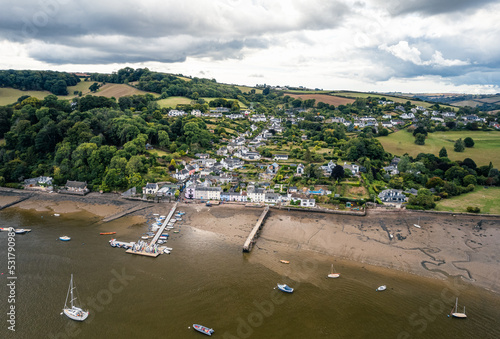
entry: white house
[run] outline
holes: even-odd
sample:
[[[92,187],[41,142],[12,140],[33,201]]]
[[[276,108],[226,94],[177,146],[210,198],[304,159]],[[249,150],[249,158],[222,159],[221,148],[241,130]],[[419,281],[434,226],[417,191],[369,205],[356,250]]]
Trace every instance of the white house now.
[[[273,160],[279,161],[280,160],[288,160],[288,155],[284,154],[275,154],[273,158]]]
[[[197,186],[195,190],[195,199],[217,200],[220,200],[220,198],[222,190],[220,187],[203,187]]]
[[[157,192],[159,188],[158,184],[156,183],[147,183],[145,187],[143,187],[143,194],[150,195],[155,195]]]

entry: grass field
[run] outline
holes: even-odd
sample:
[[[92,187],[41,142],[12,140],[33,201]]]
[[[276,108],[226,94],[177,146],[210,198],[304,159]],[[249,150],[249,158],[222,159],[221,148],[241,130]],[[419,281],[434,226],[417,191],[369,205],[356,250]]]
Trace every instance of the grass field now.
[[[165,99],[160,99],[162,100],[157,101],[158,105],[163,108],[174,108],[179,104],[190,104],[193,100],[189,98],[185,97],[181,97],[173,96]]]
[[[438,202],[435,209],[439,211],[466,212],[467,206],[478,207],[481,209],[481,213],[496,214],[500,214],[500,187],[491,187],[487,188],[479,187],[472,192],[448,199],[444,199]]]
[[[407,153],[412,156],[416,156],[420,153],[431,153],[438,156],[440,150],[443,146],[447,149],[448,157],[452,160],[462,160],[466,158],[470,158],[474,160],[478,166],[487,165],[491,161],[496,168],[500,167],[500,132],[494,131],[487,132],[479,131],[453,131],[429,133],[424,145],[419,146],[415,144],[413,135],[405,130],[401,130],[388,136],[378,138],[386,151],[399,156]],[[464,152],[453,152],[456,139],[470,137],[474,140],[475,144],[473,148],[466,148]]]
[[[114,97],[117,99],[124,96],[137,95],[144,95],[149,93],[158,98],[159,94],[150,92],[143,91],[128,85],[124,84],[114,84],[108,83],[103,86],[95,93],[86,93],[92,95],[108,97],[109,98]]]
[[[0,88],[0,105],[7,105],[15,103],[19,97],[27,95],[38,98],[38,99],[43,100],[47,96],[51,94],[50,92],[46,91],[23,91],[11,88]]]
[[[262,94],[263,90],[247,86],[234,86],[237,87],[243,93],[250,93],[251,90],[254,89],[256,94]]]
[[[399,103],[405,103],[409,101],[414,105],[421,106],[427,108],[435,104],[431,103],[422,101],[411,100],[410,98],[405,98],[392,96],[383,94],[375,93],[350,92],[346,91],[339,91],[333,93],[336,95],[355,98],[380,97],[384,97],[388,100]],[[448,105],[440,105],[441,107],[449,109],[456,109],[458,108]]]

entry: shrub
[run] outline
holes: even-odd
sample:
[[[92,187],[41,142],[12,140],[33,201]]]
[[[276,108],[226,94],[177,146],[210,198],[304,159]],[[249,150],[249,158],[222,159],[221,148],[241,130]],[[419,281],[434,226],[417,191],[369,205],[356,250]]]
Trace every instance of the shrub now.
[[[467,212],[472,213],[480,213],[480,208],[478,207],[468,206],[466,209]]]

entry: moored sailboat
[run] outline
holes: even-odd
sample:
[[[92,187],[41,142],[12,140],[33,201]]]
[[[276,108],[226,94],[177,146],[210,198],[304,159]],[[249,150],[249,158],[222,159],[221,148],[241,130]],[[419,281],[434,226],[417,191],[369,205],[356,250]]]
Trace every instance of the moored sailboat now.
[[[331,268],[331,272],[332,273],[328,274],[328,278],[337,278],[341,275],[340,274],[335,272],[333,265],[332,263]]]
[[[451,313],[452,317],[459,318],[467,318],[467,315],[465,313],[465,307],[464,305],[463,312],[458,312],[458,296],[456,299],[456,303],[454,308],[452,309]]]
[[[63,309],[63,313],[69,318],[76,321],[83,321],[89,316],[89,311],[85,311],[81,308],[75,305],[76,297],[74,296],[74,292],[75,288],[73,282],[73,274],[71,274],[70,286],[69,287],[66,299],[64,308]],[[68,304],[68,297],[69,299],[69,307]]]

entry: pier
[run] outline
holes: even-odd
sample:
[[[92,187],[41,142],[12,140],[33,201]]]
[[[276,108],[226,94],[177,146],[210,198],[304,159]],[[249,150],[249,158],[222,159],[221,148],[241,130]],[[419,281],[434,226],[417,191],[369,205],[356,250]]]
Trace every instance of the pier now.
[[[149,244],[149,246],[151,246],[155,245],[161,235],[164,231],[169,222],[176,210],[178,203],[176,202],[165,219],[162,225],[158,230],[156,234]],[[129,249],[125,252],[127,253],[146,256],[152,257],[156,257],[162,253],[154,253],[143,251],[134,251],[133,249]]]
[[[243,246],[243,252],[250,252],[254,243],[255,243],[255,238],[257,237],[258,233],[262,226],[265,218],[266,217],[269,210],[269,206],[266,206],[258,220],[256,224],[250,233],[248,237]]]

